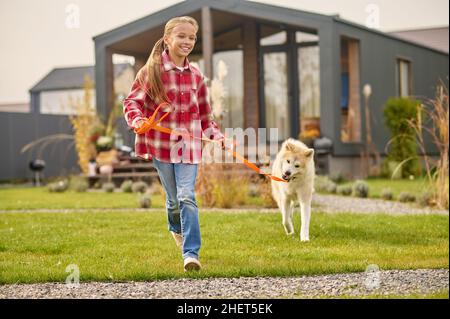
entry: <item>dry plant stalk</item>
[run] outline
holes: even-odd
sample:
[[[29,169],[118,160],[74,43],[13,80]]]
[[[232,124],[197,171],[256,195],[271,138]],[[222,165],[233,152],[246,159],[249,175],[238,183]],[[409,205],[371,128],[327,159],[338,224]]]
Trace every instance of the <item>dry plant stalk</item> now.
[[[249,186],[249,180],[248,176],[242,175],[242,165],[236,164],[217,164],[214,163],[210,164],[204,164],[199,166],[199,177],[197,181],[198,195],[205,207],[211,207],[230,208],[245,205],[247,201]]]
[[[416,121],[408,121],[409,125],[415,130],[419,146],[423,155],[428,179],[433,188],[434,201],[439,208],[449,208],[449,160],[448,156],[449,152],[449,116],[448,89],[443,83],[437,87],[436,96],[434,100],[426,100],[425,103],[418,105],[418,117]],[[439,153],[439,158],[436,160],[427,155],[426,148],[426,142],[424,138],[424,132],[431,137],[433,143],[436,147]]]
[[[79,160],[78,162],[81,169],[84,174],[88,174],[88,163],[91,158],[95,157],[96,153],[95,147],[90,141],[90,129],[97,121],[97,117],[94,109],[91,104],[92,93],[93,87],[93,83],[89,76],[85,76],[84,81],[84,96],[82,101],[71,101],[72,107],[74,107],[76,111],[76,115],[70,117],[70,120],[74,129],[75,143],[76,148]]]
[[[225,111],[225,99],[228,94],[227,89],[224,84],[224,80],[228,73],[228,67],[224,61],[220,60],[217,67],[218,71],[217,70],[217,75],[211,82],[210,92],[212,107],[212,111],[215,118],[221,122],[223,115]]]
[[[263,178],[265,179],[259,181],[259,187],[260,195],[263,200],[264,204],[264,207],[271,208],[276,208],[278,207],[276,202],[273,197],[272,192],[271,180],[267,178]]]
[[[199,166],[198,178],[197,182],[198,192],[204,206],[211,207],[215,205],[223,207],[223,205],[232,205],[224,198],[221,186],[233,188],[234,181],[223,173],[227,168],[233,169],[233,165],[226,165],[218,163],[213,164],[204,164]],[[208,92],[214,118],[217,123],[221,125],[225,107],[224,100],[227,94],[227,90],[224,84],[224,79],[228,73],[228,69],[225,63],[221,59],[217,66],[217,75],[210,83]],[[210,80],[206,78],[206,83]]]

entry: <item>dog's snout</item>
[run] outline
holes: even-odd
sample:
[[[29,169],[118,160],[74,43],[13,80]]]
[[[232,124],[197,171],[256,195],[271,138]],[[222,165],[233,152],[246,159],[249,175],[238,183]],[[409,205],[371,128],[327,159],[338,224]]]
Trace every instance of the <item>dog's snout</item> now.
[[[286,171],[285,174],[286,176],[290,176],[291,174],[291,172],[290,171]]]

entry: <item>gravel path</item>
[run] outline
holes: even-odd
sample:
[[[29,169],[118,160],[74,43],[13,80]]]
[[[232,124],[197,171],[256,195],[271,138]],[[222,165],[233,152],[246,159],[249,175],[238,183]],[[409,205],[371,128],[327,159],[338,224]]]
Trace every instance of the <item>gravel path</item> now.
[[[18,285],[6,285],[0,286],[0,298],[36,298],[40,299],[51,298],[167,298],[175,299],[182,298],[243,298],[247,299],[258,298],[306,298],[350,296],[356,297],[369,294],[386,295],[428,294],[448,289],[449,285],[449,269],[437,269],[435,270],[396,270],[330,275],[280,278],[276,277],[217,278],[201,279],[184,279],[141,282],[109,283],[100,282],[80,283],[78,287],[70,287],[61,283],[53,283]]]
[[[394,201],[386,201],[381,199],[363,198],[347,197],[334,195],[316,194],[313,197],[313,211],[320,211],[328,213],[350,212],[353,213],[384,213],[394,215],[417,214],[432,214],[449,215],[449,210],[440,210],[428,207],[424,208],[411,204],[407,204]],[[124,208],[108,208],[106,209],[52,209],[0,210],[0,213],[45,213],[52,212],[61,213],[84,212],[102,212],[106,211],[119,212],[123,211],[150,212],[160,212],[163,208],[140,209]],[[278,213],[279,209],[262,208],[234,208],[230,209],[214,208],[201,208],[201,212],[217,212],[240,213],[254,212],[265,213]]]

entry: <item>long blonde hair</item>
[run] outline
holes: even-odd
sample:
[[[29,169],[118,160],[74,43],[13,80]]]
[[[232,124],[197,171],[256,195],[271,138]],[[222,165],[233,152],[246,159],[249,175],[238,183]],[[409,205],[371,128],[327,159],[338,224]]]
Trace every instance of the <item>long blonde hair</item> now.
[[[161,77],[161,56],[165,48],[164,38],[169,36],[177,25],[183,23],[188,23],[193,24],[196,33],[199,27],[197,22],[194,18],[187,16],[171,18],[165,25],[164,34],[155,44],[146,63],[139,71],[136,77],[141,86],[155,103],[170,102],[164,88]]]

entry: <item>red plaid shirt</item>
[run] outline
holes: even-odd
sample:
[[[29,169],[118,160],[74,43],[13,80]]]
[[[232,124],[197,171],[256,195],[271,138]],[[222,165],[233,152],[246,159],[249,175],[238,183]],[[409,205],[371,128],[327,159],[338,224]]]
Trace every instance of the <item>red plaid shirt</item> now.
[[[191,65],[187,59],[183,70],[178,69],[176,65],[171,61],[168,52],[164,51],[162,55],[161,78],[172,108],[170,114],[161,121],[161,126],[173,129],[187,131],[193,136],[215,139],[221,139],[223,136],[213,118],[208,98],[207,90],[202,73],[196,68]],[[180,136],[151,130],[143,135],[136,134],[135,145],[136,156],[151,160],[154,155],[159,161],[171,163],[200,163],[202,158],[202,142],[197,139],[184,139]],[[137,80],[134,81],[130,93],[123,103],[123,111],[125,119],[129,127],[134,128],[137,122],[145,117],[152,116],[157,106],[146,93]],[[155,120],[160,118],[166,110],[160,110]]]

